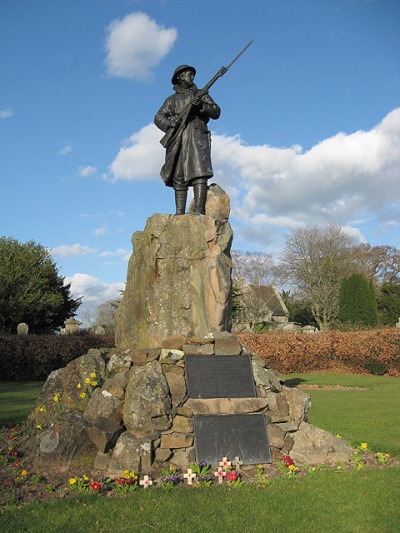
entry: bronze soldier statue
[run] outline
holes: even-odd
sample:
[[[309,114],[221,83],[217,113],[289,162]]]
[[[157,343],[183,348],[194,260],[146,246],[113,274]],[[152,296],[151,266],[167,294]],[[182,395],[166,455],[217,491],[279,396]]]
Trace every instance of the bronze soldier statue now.
[[[194,214],[205,214],[205,207],[207,192],[207,181],[213,174],[211,159],[211,134],[207,126],[210,119],[218,119],[221,111],[219,107],[208,94],[208,88],[199,90],[193,82],[196,72],[194,67],[187,65],[180,65],[175,70],[172,77],[172,82],[175,93],[167,98],[162,106],[155,116],[154,121],[157,127],[166,133],[161,143],[166,147],[165,163],[161,170],[161,175],[166,185],[174,188],[176,209],[176,215],[181,215],[185,213],[188,189],[189,185],[193,187],[194,197]]]

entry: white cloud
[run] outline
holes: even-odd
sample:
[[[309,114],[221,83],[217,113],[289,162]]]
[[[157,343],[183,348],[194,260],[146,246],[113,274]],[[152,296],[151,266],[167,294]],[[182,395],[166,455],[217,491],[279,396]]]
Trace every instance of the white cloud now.
[[[108,284],[88,274],[77,273],[70,277],[65,277],[65,284],[71,283],[71,293],[74,298],[82,297],[82,303],[78,310],[78,319],[83,320],[89,317],[94,318],[99,305],[107,301],[121,298],[121,293],[125,288],[125,283],[123,282]]]
[[[164,150],[159,141],[164,134],[153,124],[149,124],[141,129],[138,133],[134,133],[129,139],[126,145],[122,147],[114,160],[110,166],[110,171],[114,180],[159,179],[160,171],[164,158]]]
[[[101,227],[94,230],[94,235],[98,237],[100,237],[105,236],[108,232],[107,228],[103,227]]]
[[[87,246],[83,246],[79,244],[74,244],[72,245],[63,245],[50,249],[50,252],[53,257],[69,257],[86,256],[92,254],[97,250],[91,248]]]
[[[272,241],[275,232],[287,231],[305,224],[323,224],[334,223],[351,228],[360,240],[364,239],[361,229],[364,220],[374,220],[376,225],[387,220],[399,220],[400,200],[399,176],[400,160],[400,107],[390,113],[376,126],[369,131],[358,131],[349,134],[341,133],[320,142],[303,154],[301,147],[277,148],[266,145],[246,145],[239,136],[224,136],[213,134],[212,153],[214,177],[211,181],[217,181],[231,197],[232,216],[241,226],[240,232],[248,237],[251,233],[258,244],[266,244]],[[159,142],[162,134],[154,125],[150,124],[131,136],[128,143],[119,152],[110,166],[110,175],[116,180],[158,179],[165,153]]]
[[[63,156],[67,155],[72,151],[72,147],[71,143],[67,142],[59,152],[59,155]]]
[[[85,178],[90,176],[96,173],[97,172],[97,168],[93,166],[89,165],[85,166],[83,166],[79,167],[79,176]]]
[[[118,249],[114,251],[109,251],[101,252],[98,257],[126,257],[130,257],[131,252],[126,249],[122,248],[118,248]]]
[[[136,12],[128,15],[121,19],[114,20],[108,27],[105,44],[107,54],[106,61],[108,72],[111,76],[144,80],[150,77],[152,68],[156,66],[169,52],[177,39],[177,30],[173,28],[165,28],[149,18],[146,13]]]
[[[400,108],[392,112],[378,125],[369,131],[360,131],[350,134],[339,133],[333,137],[323,141],[304,154],[295,149],[278,149],[265,146],[245,146],[236,140],[227,143],[227,139],[216,138],[214,142],[215,152],[218,156],[215,161],[216,166],[220,162],[226,167],[222,178],[229,184],[233,175],[238,177],[234,182],[240,188],[241,198],[237,207],[239,217],[249,220],[259,213],[272,217],[288,217],[295,223],[335,222],[343,224],[365,213],[376,213],[400,196],[398,184],[400,160]],[[234,151],[230,144],[236,145]]]
[[[15,114],[10,106],[6,108],[0,110],[0,120],[9,118],[13,116]]]

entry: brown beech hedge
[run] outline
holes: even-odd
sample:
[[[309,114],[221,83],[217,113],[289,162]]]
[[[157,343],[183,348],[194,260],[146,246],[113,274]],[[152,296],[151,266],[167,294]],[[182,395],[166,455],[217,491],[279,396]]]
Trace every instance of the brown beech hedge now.
[[[400,328],[382,329],[351,332],[342,332],[336,331],[314,334],[299,334],[283,332],[269,332],[265,334],[241,334],[237,336],[242,345],[249,347],[252,352],[267,360],[271,367],[283,373],[304,373],[318,371],[342,372],[362,374],[370,373],[379,375],[386,374],[393,376],[400,376]]]

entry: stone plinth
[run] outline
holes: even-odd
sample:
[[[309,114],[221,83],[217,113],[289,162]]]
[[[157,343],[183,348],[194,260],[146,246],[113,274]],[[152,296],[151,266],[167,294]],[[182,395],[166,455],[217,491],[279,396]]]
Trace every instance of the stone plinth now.
[[[283,377],[257,356],[252,357],[253,376],[256,396],[244,398],[223,398],[199,399],[190,397],[185,377],[186,368],[183,346],[190,346],[190,339],[181,338],[181,345],[176,337],[164,342],[175,347],[158,349],[158,356],[144,365],[135,364],[136,349],[119,351],[113,350],[93,350],[50,375],[37,402],[37,406],[28,419],[31,437],[29,455],[33,457],[35,466],[41,473],[51,470],[66,471],[78,452],[94,446],[98,451],[93,466],[107,476],[121,476],[124,469],[151,471],[154,461],[167,462],[185,469],[196,459],[195,442],[195,417],[208,416],[264,416],[273,462],[279,462],[283,453],[289,454],[298,465],[334,464],[348,461],[352,453],[346,442],[308,423],[307,418],[311,403],[309,395],[299,389],[285,386]],[[208,344],[215,353],[217,339],[209,337],[202,339],[195,339],[192,346]],[[242,347],[242,354],[238,356],[235,339],[230,340],[231,351],[225,356],[248,357],[247,350]],[[90,385],[92,375],[96,375],[96,385]]]
[[[172,335],[205,336],[211,331],[231,331],[231,266],[230,249],[233,234],[229,222],[224,219],[217,219],[210,216],[194,215],[175,216],[160,214],[155,214],[148,220],[144,231],[134,233],[132,238],[133,252],[129,262],[126,289],[116,317],[116,345],[118,349],[131,348],[153,348],[161,345],[163,340]]]

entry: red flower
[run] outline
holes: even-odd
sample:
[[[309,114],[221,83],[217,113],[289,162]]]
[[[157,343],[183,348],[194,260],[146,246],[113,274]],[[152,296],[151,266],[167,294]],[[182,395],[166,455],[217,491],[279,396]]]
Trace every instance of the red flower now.
[[[121,477],[117,479],[116,478],[116,482],[120,485],[124,485],[126,482],[127,481],[126,478],[122,477]]]
[[[236,471],[228,471],[226,474],[226,479],[229,481],[236,481],[238,477],[238,472]]]
[[[282,458],[283,461],[286,467],[288,467],[294,464],[292,458],[288,455],[284,455]]]
[[[18,457],[20,456],[20,452],[18,450],[14,449],[10,449],[9,451],[9,455],[13,457]]]
[[[89,485],[92,489],[94,491],[98,491],[100,490],[102,486],[101,485],[98,481],[94,481],[94,480],[90,482]]]

